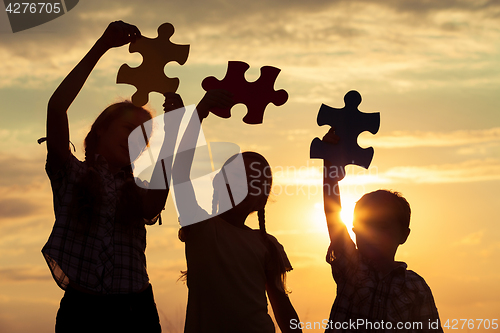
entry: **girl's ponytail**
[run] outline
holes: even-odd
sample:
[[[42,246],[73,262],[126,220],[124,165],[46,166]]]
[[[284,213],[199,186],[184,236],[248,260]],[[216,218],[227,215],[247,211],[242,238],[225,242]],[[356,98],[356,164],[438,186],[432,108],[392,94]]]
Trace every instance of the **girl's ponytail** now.
[[[260,208],[257,212],[259,224],[259,229],[270,254],[273,267],[269,273],[275,284],[277,288],[281,290],[286,293],[290,292],[286,289],[286,275],[287,269],[285,265],[284,261],[279,252],[277,247],[270,239],[267,233],[265,223],[265,208]]]
[[[259,228],[264,239],[264,240],[268,241],[266,228],[265,221],[265,208],[263,208],[257,211],[257,212],[259,224]]]

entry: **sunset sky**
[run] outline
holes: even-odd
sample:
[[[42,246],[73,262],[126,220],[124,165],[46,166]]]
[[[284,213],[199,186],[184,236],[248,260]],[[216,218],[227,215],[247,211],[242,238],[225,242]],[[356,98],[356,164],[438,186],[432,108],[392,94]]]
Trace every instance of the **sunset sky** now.
[[[431,288],[443,323],[453,319],[500,319],[500,222],[498,210],[500,199],[500,0],[443,0],[243,1],[180,1],[84,0],[68,13],[44,25],[13,34],[1,3],[0,24],[0,315],[0,333],[53,332],[56,312],[63,293],[53,280],[40,251],[49,236],[54,220],[50,185],[44,169],[46,148],[35,141],[45,135],[46,104],[60,82],[86,53],[111,21],[120,20],[136,25],[146,37],[157,37],[156,27],[168,21],[177,29],[171,39],[176,44],[190,44],[190,55],[184,66],[169,62],[164,71],[170,77],[180,77],[179,91],[186,105],[198,103],[204,93],[200,83],[206,76],[224,77],[228,60],[242,60],[251,66],[246,80],[257,80],[260,66],[269,65],[282,69],[274,88],[287,90],[290,99],[282,107],[267,106],[263,125],[244,125],[245,105],[233,108],[230,120],[211,115],[202,125],[208,142],[226,141],[265,155],[274,170],[274,193],[266,209],[267,230],[283,244],[294,269],[288,276],[291,300],[302,321],[319,321],[328,318],[336,288],[325,256],[329,241],[322,208],[320,161],[308,159],[311,139],[324,135],[330,126],[318,127],[316,117],[322,103],[341,109],[344,94],[353,89],[361,93],[360,111],[381,113],[381,124],[378,134],[363,133],[358,140],[362,147],[374,146],[375,154],[369,170],[351,166],[342,184],[343,215],[349,225],[349,211],[362,194],[381,188],[398,190],[410,201],[412,212],[409,241],[399,248],[396,258],[425,278]],[[171,197],[162,216],[165,225],[148,227],[148,268],[164,332],[182,332],[187,295],[187,287],[179,281],[180,271],[185,269],[184,245],[176,238],[179,226]],[[83,139],[96,116],[109,104],[132,96],[135,87],[115,83],[118,69],[124,62],[133,67],[140,65],[142,56],[123,47],[105,53],[69,111],[71,141],[76,145],[76,156],[83,160]],[[150,94],[150,108],[162,113],[162,95]],[[250,216],[248,225],[257,228],[256,216]]]

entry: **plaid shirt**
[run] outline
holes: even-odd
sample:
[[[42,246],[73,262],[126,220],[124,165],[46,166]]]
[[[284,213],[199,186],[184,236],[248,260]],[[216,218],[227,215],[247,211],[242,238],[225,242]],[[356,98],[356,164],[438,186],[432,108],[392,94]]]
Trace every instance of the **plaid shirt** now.
[[[326,332],[443,332],[441,326],[437,309],[430,289],[423,278],[414,272],[406,269],[407,265],[403,262],[398,262],[395,268],[385,276],[380,276],[379,272],[372,267],[367,259],[361,256],[345,231],[348,241],[345,251],[334,256],[331,246],[327,255],[327,260],[331,265],[333,277],[337,284],[337,295],[331,311],[330,318]]]
[[[102,294],[117,294],[130,293],[139,291],[149,283],[146,267],[145,249],[146,245],[146,230],[144,224],[136,224],[130,228],[115,221],[115,210],[121,194],[121,189],[125,182],[125,173],[122,171],[114,175],[109,170],[106,160],[101,156],[96,156],[95,169],[102,181],[102,199],[98,215],[97,227],[84,231],[74,219],[70,218],[70,212],[75,184],[87,173],[88,165],[71,154],[62,169],[57,171],[51,170],[50,163],[46,163],[46,170],[52,185],[54,209],[56,220],[49,238],[42,251],[56,282],[62,289],[66,289],[70,281],[90,291]],[[144,220],[145,224],[152,224],[156,222],[156,218],[152,220]],[[139,189],[143,195],[145,190]]]

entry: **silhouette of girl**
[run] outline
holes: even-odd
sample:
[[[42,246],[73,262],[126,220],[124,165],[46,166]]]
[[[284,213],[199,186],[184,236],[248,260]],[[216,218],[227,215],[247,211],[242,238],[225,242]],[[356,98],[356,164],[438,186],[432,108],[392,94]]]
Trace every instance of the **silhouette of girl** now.
[[[258,333],[275,332],[275,327],[268,313],[266,291],[271,303],[276,320],[282,332],[291,332],[290,320],[294,319],[299,320],[287,294],[285,279],[286,272],[292,269],[283,247],[276,238],[266,233],[265,208],[272,184],[272,177],[269,164],[263,156],[254,152],[242,153],[248,187],[248,193],[244,199],[225,212],[220,211],[222,197],[229,195],[234,203],[230,187],[227,183],[228,174],[236,171],[227,166],[238,156],[234,156],[227,161],[214,179],[213,213],[209,215],[196,204],[191,206],[188,211],[180,213],[180,221],[183,222],[183,213],[195,216],[199,221],[205,213],[206,220],[181,228],[178,236],[185,244],[187,264],[187,285],[189,289],[185,328],[185,333],[220,332],[254,332]],[[256,211],[258,215],[260,230],[254,230],[245,225],[245,221],[249,214]],[[173,177],[179,177],[175,164]]]
[[[56,220],[49,238],[42,251],[57,284],[65,290],[56,319],[56,332],[161,332],[158,314],[146,268],[145,248],[146,244],[146,225],[154,224],[164,206],[168,193],[168,186],[163,190],[148,190],[137,186],[133,178],[127,140],[131,131],[152,118],[150,112],[129,102],[116,103],[108,107],[98,116],[85,139],[85,162],[80,162],[69,150],[69,133],[67,111],[98,61],[110,48],[126,45],[142,35],[135,26],[119,21],[111,23],[92,48],[56,89],[48,104],[47,119],[47,159],[46,170],[51,182]],[[165,99],[165,112],[182,106],[182,101],[177,94],[166,94]],[[163,172],[157,164],[153,173]]]

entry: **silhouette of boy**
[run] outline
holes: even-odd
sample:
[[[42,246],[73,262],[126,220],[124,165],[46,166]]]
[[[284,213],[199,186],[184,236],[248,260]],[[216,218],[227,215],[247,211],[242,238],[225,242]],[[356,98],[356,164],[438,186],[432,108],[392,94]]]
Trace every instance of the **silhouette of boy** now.
[[[422,277],[407,268],[406,263],[393,260],[399,246],[405,242],[410,232],[409,226],[411,211],[409,204],[398,192],[380,190],[366,194],[357,202],[354,212],[353,229],[356,236],[356,246],[351,239],[340,217],[341,204],[338,183],[344,176],[343,170],[325,160],[324,177],[324,205],[331,242],[327,254],[327,262],[331,265],[333,277],[337,285],[337,294],[325,332],[443,332],[431,290]],[[323,141],[335,145],[339,139],[333,128],[324,136]]]

